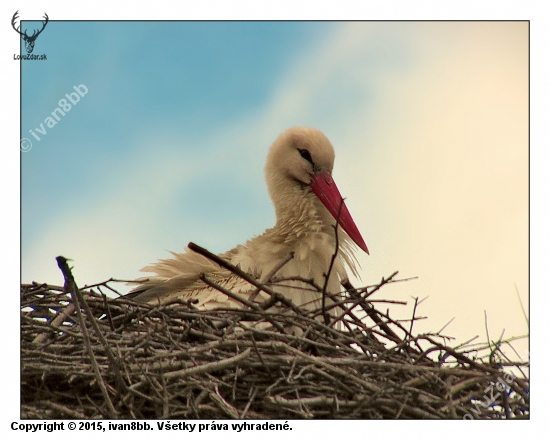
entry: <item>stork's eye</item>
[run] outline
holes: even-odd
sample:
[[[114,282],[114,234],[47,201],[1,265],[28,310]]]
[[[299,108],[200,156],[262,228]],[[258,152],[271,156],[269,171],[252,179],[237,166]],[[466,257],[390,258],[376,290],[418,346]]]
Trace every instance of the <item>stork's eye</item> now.
[[[298,149],[299,152],[302,157],[313,165],[314,165],[312,158],[308,150],[306,149]]]

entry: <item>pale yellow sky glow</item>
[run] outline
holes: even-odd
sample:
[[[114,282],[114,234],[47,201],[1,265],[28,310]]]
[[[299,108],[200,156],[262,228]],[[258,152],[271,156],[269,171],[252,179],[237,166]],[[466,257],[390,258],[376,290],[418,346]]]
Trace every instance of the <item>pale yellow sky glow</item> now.
[[[412,296],[429,297],[420,308],[420,314],[429,318],[418,325],[417,330],[436,331],[452,318],[457,318],[444,332],[460,342],[480,334],[479,342],[486,341],[484,315],[486,310],[490,337],[495,341],[505,328],[505,337],[524,335],[529,331],[516,292],[516,285],[526,311],[528,302],[528,23],[439,23],[427,25],[421,37],[422,56],[427,60],[415,71],[403,77],[394,76],[381,84],[384,96],[381,108],[377,109],[376,150],[364,154],[362,163],[367,163],[363,185],[364,219],[366,239],[373,256],[362,260],[368,279],[374,274],[387,275],[397,268],[403,276],[419,276],[418,280],[387,289],[379,298],[408,299]],[[527,339],[515,345],[523,356],[527,356]],[[392,306],[391,311],[402,317],[408,313]],[[356,160],[345,165],[361,172]]]

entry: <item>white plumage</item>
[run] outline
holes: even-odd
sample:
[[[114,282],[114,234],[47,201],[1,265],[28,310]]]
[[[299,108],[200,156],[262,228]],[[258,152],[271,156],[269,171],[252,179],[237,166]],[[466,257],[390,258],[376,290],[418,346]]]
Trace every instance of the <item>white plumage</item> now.
[[[367,248],[344,203],[331,177],[334,160],[334,151],[331,144],[321,131],[312,128],[295,127],[285,131],[278,137],[269,150],[265,167],[265,175],[268,188],[276,213],[276,225],[272,228],[220,256],[262,282],[266,282],[269,275],[292,251],[294,255],[276,274],[277,279],[296,277],[311,279],[319,286],[323,286],[336,246],[335,230],[336,218],[340,220],[338,231],[339,251],[333,265],[327,285],[327,291],[333,293],[341,291],[340,281],[347,278],[345,265],[356,275],[356,261],[352,253],[353,241],[368,254]],[[184,253],[172,253],[173,258],[160,261],[141,269],[156,275],[135,280],[138,286],[128,295],[139,301],[155,304],[164,304],[176,298],[198,300],[197,307],[205,309],[242,307],[242,303],[205,284],[199,277],[204,273],[210,280],[247,299],[254,286],[205,257],[186,248]],[[295,280],[281,282],[273,289],[299,305],[311,310],[320,306],[320,294],[305,283]],[[254,300],[260,302],[268,298],[267,294],[261,292]]]

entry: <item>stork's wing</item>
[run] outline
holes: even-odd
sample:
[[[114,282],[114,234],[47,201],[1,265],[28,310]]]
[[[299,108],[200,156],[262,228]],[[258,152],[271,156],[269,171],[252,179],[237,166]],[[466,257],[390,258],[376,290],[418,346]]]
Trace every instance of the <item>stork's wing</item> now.
[[[201,274],[205,274],[209,279],[224,288],[238,294],[252,290],[254,286],[203,256],[186,248],[184,253],[171,252],[174,258],[161,260],[142,269],[143,272],[152,272],[157,275],[137,279],[131,283],[138,285],[125,297],[152,304],[165,304],[175,299],[187,300],[192,299],[198,299],[197,307],[208,309],[224,307],[242,307],[242,304],[219,291],[205,284],[200,278]],[[222,258],[229,259],[234,250],[221,255]]]

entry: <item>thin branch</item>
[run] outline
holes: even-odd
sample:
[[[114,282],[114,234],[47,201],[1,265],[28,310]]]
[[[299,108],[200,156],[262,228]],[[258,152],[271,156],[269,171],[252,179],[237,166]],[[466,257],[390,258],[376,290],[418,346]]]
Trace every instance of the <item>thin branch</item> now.
[[[386,334],[386,336],[394,342],[399,343],[403,342],[401,338],[380,318],[377,312],[367,301],[361,302],[361,306],[368,315]],[[342,283],[343,286],[350,295],[351,296],[357,298],[359,295],[349,281],[350,280],[344,280]],[[395,271],[394,275],[398,273]]]
[[[516,295],[520,304],[524,318],[528,327],[529,327],[529,318],[528,318],[520,296],[519,291],[516,284],[514,284],[516,292]]]
[[[412,335],[413,326],[415,321],[415,316],[418,303],[418,297],[415,297],[414,299],[414,303],[412,316],[409,331],[409,335]]]
[[[175,378],[182,379],[190,376],[203,374],[221,370],[227,368],[232,367],[248,357],[252,351],[248,347],[245,351],[233,357],[210,363],[171,372],[164,374],[167,379],[173,379]]]
[[[271,282],[272,279],[279,270],[287,264],[290,260],[294,258],[294,252],[292,251],[277,265],[272,269],[273,270],[266,275],[261,281],[263,284]],[[248,300],[253,301],[260,292],[260,288],[257,287],[250,295]]]
[[[117,414],[110,398],[93,351],[91,346],[87,328],[81,310],[79,294],[79,291],[67,262],[69,260],[59,255],[56,259],[59,267],[63,274],[65,281],[64,291],[71,294],[73,301],[75,305],[82,330],[85,345],[88,352],[93,369],[103,396],[108,408],[109,412],[111,418],[116,418]]]
[[[322,291],[322,313],[325,324],[329,325],[330,319],[326,312],[326,298],[327,288],[330,276],[336,259],[339,251],[339,245],[338,228],[340,220],[341,212],[342,207],[344,203],[344,199],[341,199],[336,220],[336,224],[333,226],[334,230],[335,240],[335,249],[333,254],[332,254],[327,273],[325,275],[325,279]]]

